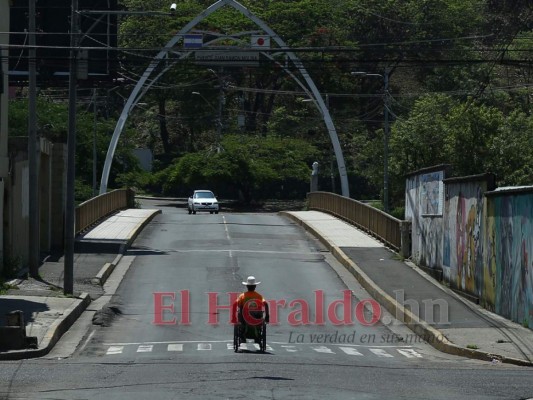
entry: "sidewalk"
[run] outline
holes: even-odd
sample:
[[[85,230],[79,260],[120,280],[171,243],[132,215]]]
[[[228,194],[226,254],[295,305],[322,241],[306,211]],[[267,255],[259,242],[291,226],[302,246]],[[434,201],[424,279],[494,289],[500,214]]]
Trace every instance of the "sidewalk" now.
[[[38,349],[30,349],[3,351],[0,348],[0,360],[39,357],[48,353],[59,339],[69,328],[90,303],[104,294],[103,285],[121,259],[123,254],[144,227],[161,210],[145,209],[128,209],[111,216],[76,240],[77,251],[74,256],[74,296],[64,296],[63,290],[64,258],[48,257],[39,268],[40,279],[31,278],[11,281],[14,288],[9,290],[7,295],[0,296],[0,327],[5,326],[5,313],[16,310],[23,310],[27,336],[37,337]]]
[[[375,299],[393,315],[438,350],[455,355],[496,362],[505,362],[521,365],[533,366],[533,331],[488,311],[461,297],[423,272],[412,263],[400,261],[399,257],[382,244],[351,225],[326,213],[311,211],[303,212],[282,212],[318,237],[341,263],[351,272],[368,292]],[[426,307],[430,302],[441,305],[441,307]]]

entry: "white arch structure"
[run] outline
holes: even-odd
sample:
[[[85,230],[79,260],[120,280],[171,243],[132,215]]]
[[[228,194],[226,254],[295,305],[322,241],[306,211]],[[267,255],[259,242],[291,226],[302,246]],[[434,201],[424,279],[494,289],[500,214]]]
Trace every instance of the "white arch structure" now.
[[[263,21],[235,0],[219,0],[207,8],[178,32],[153,59],[136,84],[126,103],[117,123],[108,149],[102,174],[100,188],[100,194],[106,193],[111,166],[118,141],[122,132],[130,112],[146,92],[162,74],[161,73],[144,87],[146,83],[161,61],[173,48],[184,34],[188,33],[199,23],[210,15],[226,5],[234,8],[252,21],[274,40],[298,70],[310,89],[307,89],[291,72],[291,76],[310,96],[322,115],[331,140],[336,158],[341,184],[342,195],[349,198],[349,188],[346,168],[343,155],[338,136],[329,112],[321,95],[309,74],[299,59],[276,33]],[[187,52],[180,57],[188,56],[191,52]]]

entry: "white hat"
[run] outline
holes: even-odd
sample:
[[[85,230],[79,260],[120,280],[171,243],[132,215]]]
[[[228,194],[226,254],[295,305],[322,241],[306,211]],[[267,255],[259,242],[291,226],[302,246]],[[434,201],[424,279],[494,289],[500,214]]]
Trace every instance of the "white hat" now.
[[[256,280],[254,276],[249,276],[246,282],[242,282],[243,285],[248,285],[246,286],[253,285],[257,285],[261,283],[262,282],[256,282]]]

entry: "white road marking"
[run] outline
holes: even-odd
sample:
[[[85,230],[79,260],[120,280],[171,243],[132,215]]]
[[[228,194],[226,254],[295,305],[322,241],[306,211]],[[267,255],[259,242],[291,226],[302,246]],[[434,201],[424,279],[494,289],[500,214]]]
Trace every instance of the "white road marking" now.
[[[93,330],[89,335],[80,348],[79,352],[81,353],[85,348],[96,332],[96,331]]]
[[[349,355],[362,356],[364,355],[360,352],[354,348],[348,347],[339,347],[339,349],[343,351],[345,353]]]
[[[393,356],[385,351],[385,350],[377,348],[371,348],[370,351],[379,357],[385,357],[392,358]]]
[[[325,346],[319,346],[317,347],[312,347],[313,350],[320,353],[335,354],[332,350]]]
[[[123,352],[124,346],[110,346],[107,351],[106,354],[107,355],[121,354]]]
[[[184,343],[226,343],[234,341],[232,340],[220,340],[216,341],[169,341],[147,342],[137,342],[115,343],[103,343],[104,345],[109,346],[122,346],[131,345],[152,344],[163,344]]]
[[[148,352],[152,352],[153,348],[153,345],[140,345],[137,350],[138,353]]]
[[[284,347],[287,352],[296,352],[299,350],[294,346],[289,346],[283,345],[281,346],[283,349]]]
[[[167,352],[183,352],[184,348],[184,343],[189,344],[197,344],[196,351],[209,351],[214,349],[213,343],[226,343],[227,350],[233,350],[233,343],[228,341],[218,341],[192,342],[179,343],[175,342],[146,342],[143,344],[132,343],[137,346],[136,353],[148,353],[153,352],[155,346],[151,343],[163,343],[167,345]],[[314,346],[303,344],[299,346],[289,345],[278,345],[287,352],[292,353],[304,351],[306,348],[322,354],[338,354],[328,346]],[[411,348],[395,348],[396,351],[403,356],[410,359],[423,358],[423,355]],[[345,354],[351,356],[365,356],[361,351],[353,346],[341,346],[337,345],[337,348]],[[368,350],[374,355],[381,358],[393,358],[394,356],[382,348],[368,348]],[[120,345],[112,345],[107,348],[106,355],[113,355],[122,354],[127,344]],[[260,345],[256,343],[241,343],[240,350],[260,350]],[[271,346],[267,344],[265,349],[270,352],[275,350]]]
[[[183,351],[183,344],[179,344],[175,343],[173,344],[169,344],[167,348],[167,351],[174,351],[179,352]]]
[[[222,216],[224,225],[224,227],[227,239],[231,242],[231,239],[229,233],[227,222],[225,216]],[[231,255],[231,251],[230,249],[230,253]]]
[[[419,353],[417,352],[413,349],[397,349],[398,352],[408,358],[423,358],[423,356]]]

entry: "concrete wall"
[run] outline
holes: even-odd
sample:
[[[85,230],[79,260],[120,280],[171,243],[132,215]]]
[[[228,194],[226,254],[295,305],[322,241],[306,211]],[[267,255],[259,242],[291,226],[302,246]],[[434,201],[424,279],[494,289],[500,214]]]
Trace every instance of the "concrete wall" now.
[[[485,278],[494,282],[492,296],[495,312],[509,319],[528,326],[533,329],[533,189],[526,191],[518,192],[508,191],[494,192],[487,194],[486,249],[484,260],[486,267]]]
[[[406,219],[412,221],[412,244],[411,253],[414,262],[421,266],[433,269],[442,270],[442,246],[443,224],[442,224],[444,196],[443,180],[446,174],[448,166],[437,166],[437,167],[421,170],[407,177],[406,186]]]
[[[438,169],[417,171],[406,178],[406,219],[412,220],[412,253],[414,262],[433,271],[442,271],[443,279],[452,287],[479,298],[481,305],[509,319],[533,328],[533,187],[523,188],[494,189],[494,178],[491,174],[445,179],[446,169]]]
[[[477,296],[483,301],[491,302],[491,281],[490,276],[485,279],[485,271],[483,259],[483,252],[485,239],[486,203],[484,193],[494,189],[495,177],[491,174],[448,179],[444,180],[445,188],[445,202],[443,220],[443,257],[442,261],[444,280],[449,282],[450,286]]]
[[[66,146],[62,144],[54,145],[41,137],[40,143],[39,164],[39,219],[40,241],[39,246],[41,257],[53,251],[63,249],[64,212],[65,177]],[[20,267],[28,266],[29,214],[29,171],[27,151],[27,137],[12,137],[9,141],[11,156],[11,172],[7,180],[6,190],[7,192],[5,208],[6,222],[5,226],[6,242],[6,253],[12,261],[17,261]]]
[[[64,218],[65,210],[66,188],[66,172],[67,150],[66,144],[54,144],[52,149],[51,166],[51,180],[50,184],[51,206],[50,214],[51,234],[51,252],[62,252],[64,248]]]

